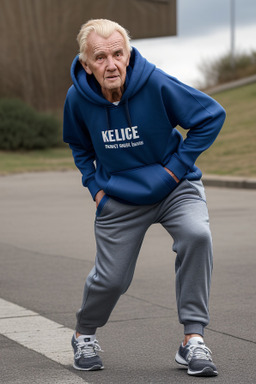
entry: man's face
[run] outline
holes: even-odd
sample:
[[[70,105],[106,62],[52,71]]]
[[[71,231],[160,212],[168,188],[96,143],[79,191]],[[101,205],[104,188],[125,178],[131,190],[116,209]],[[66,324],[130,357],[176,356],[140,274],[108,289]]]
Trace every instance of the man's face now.
[[[93,74],[100,85],[104,96],[107,100],[112,101],[114,93],[118,93],[120,98],[122,94],[126,76],[126,69],[129,63],[130,55],[125,46],[124,40],[122,36],[119,32],[115,31],[110,37],[106,38],[99,36],[96,32],[92,31],[88,37],[88,46],[86,54],[87,58],[85,63],[81,63],[88,74]]]

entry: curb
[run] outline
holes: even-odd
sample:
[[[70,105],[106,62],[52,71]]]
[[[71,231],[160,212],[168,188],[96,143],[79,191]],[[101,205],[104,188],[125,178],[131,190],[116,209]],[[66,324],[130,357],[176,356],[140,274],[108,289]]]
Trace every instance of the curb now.
[[[256,189],[256,179],[252,178],[233,177],[227,176],[226,176],[225,176],[203,175],[202,180],[205,186],[221,187],[228,188],[233,188],[252,189]]]
[[[231,188],[252,189],[256,189],[256,178],[237,177],[227,176],[222,176],[207,174],[203,174],[202,179],[204,186],[215,187]],[[12,176],[21,177],[21,179],[24,179],[25,175],[36,176],[41,172],[26,172],[24,173],[20,172],[12,174],[0,174],[0,178],[8,177]],[[66,170],[68,169],[60,171],[46,171],[41,173],[58,174],[58,173],[68,172],[77,173],[77,170]]]
[[[254,75],[244,78],[243,78],[226,83],[219,85],[213,87],[208,89],[203,90],[203,92],[207,93],[209,95],[213,95],[213,94],[221,92],[232,89],[247,85],[256,82],[256,75]]]

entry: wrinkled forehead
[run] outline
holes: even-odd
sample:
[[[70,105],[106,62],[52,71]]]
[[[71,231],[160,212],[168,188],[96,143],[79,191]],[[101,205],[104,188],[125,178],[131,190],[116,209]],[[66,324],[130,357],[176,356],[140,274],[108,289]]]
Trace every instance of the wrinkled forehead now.
[[[94,31],[93,31],[89,34],[87,42],[88,46],[88,53],[94,55],[100,52],[111,52],[121,50],[126,51],[125,42],[123,36],[118,31],[114,31],[109,37],[105,37],[101,36]]]

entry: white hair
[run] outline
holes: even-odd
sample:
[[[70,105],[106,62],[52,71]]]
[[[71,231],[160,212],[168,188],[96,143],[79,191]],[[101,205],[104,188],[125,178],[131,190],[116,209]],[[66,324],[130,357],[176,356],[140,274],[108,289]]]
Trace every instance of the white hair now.
[[[127,52],[130,52],[132,49],[130,42],[130,38],[129,33],[127,30],[117,23],[113,21],[106,19],[93,19],[84,24],[83,24],[77,37],[78,42],[80,51],[79,59],[85,62],[86,60],[87,42],[89,34],[94,31],[100,36],[106,38],[110,37],[116,30],[121,34],[124,39],[125,45]]]

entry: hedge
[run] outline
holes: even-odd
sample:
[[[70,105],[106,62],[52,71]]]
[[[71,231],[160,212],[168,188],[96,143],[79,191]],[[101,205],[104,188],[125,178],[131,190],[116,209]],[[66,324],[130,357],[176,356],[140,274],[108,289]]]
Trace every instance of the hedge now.
[[[5,150],[23,150],[42,149],[55,146],[58,144],[58,140],[60,128],[60,123],[55,116],[38,112],[20,100],[16,99],[0,99],[0,149]]]

